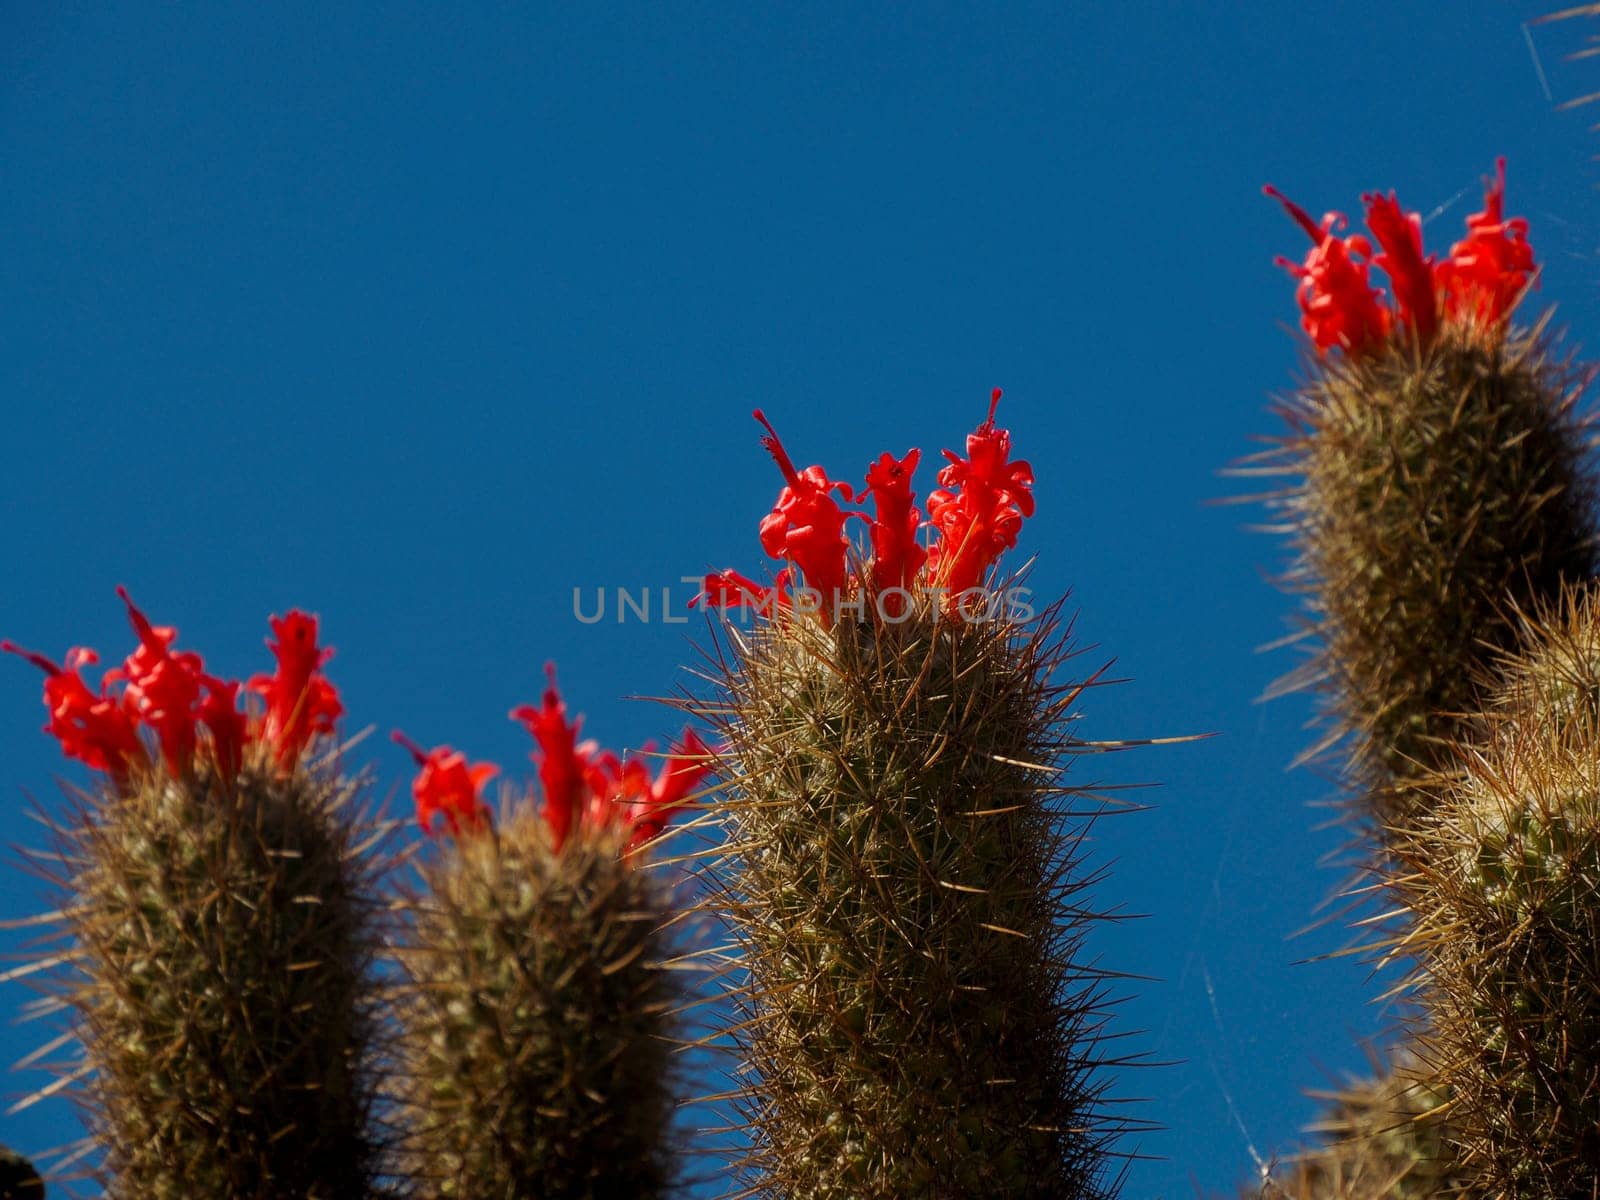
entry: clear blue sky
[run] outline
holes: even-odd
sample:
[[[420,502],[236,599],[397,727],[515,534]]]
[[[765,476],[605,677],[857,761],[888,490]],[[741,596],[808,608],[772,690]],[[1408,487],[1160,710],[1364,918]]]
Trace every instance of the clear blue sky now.
[[[1258,187],[1270,179],[1317,213],[1390,185],[1449,242],[1497,153],[1510,156],[1510,209],[1528,215],[1546,271],[1540,300],[1592,340],[1600,315],[1594,118],[1551,103],[1600,86],[1600,70],[1559,62],[1590,31],[1578,25],[1535,30],[1550,95],[1519,25],[1549,4],[953,5],[217,5],[10,3],[0,14],[0,397],[6,453],[0,471],[0,633],[54,654],[77,642],[119,654],[130,640],[113,588],[119,582],[230,674],[259,668],[267,613],[302,604],[321,613],[353,726],[395,727],[519,768],[528,744],[503,714],[535,695],[549,657],[594,736],[623,747],[676,727],[673,713],[623,698],[682,685],[696,626],[574,621],[572,588],[660,586],[711,566],[763,567],[755,530],[779,483],[748,410],[763,406],[800,459],[855,479],[877,452],[959,445],[993,387],[1038,481],[1039,514],[1023,535],[1041,592],[1072,591],[1082,638],[1131,682],[1091,694],[1083,730],[1100,739],[1220,731],[1216,739],[1096,763],[1107,782],[1159,781],[1152,811],[1103,823],[1094,850],[1113,866],[1101,902],[1147,916],[1097,933],[1092,947],[1107,968],[1140,975],[1115,1021],[1129,1048],[1174,1061],[1115,1081],[1163,1131],[1142,1138],[1127,1195],[1177,1197],[1230,1188],[1313,1116],[1304,1092],[1363,1061],[1357,1042],[1385,1024],[1364,968],[1350,960],[1307,962],[1346,943],[1338,925],[1295,937],[1339,879],[1317,862],[1341,840],[1319,826],[1326,785],[1286,766],[1304,742],[1305,701],[1253,702],[1293,656],[1253,649],[1279,635],[1289,603],[1261,580],[1280,548],[1241,526],[1257,514],[1206,504],[1237,489],[1215,473],[1274,427],[1267,398],[1293,379],[1292,288],[1270,259],[1304,244]],[[37,844],[21,793],[50,802],[63,765],[42,733],[36,673],[0,662],[1,841]],[[32,1151],[76,1136],[65,1104],[0,1120],[0,1137]],[[14,869],[0,877],[3,916],[36,910],[34,881]],[[405,756],[374,739],[368,749],[387,788],[407,781]],[[5,1026],[0,1051],[20,1058],[37,1034]]]

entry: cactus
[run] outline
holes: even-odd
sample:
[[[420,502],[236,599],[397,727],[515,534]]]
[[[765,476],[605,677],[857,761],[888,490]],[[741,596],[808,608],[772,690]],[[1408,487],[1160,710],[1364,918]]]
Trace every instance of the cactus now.
[[[1432,1200],[1436,1197],[1460,1195],[1466,1181],[1454,1162],[1445,1092],[1414,1077],[1415,1063],[1409,1060],[1373,1078],[1357,1081],[1334,1093],[1318,1096],[1329,1104],[1326,1114],[1312,1129],[1327,1141],[1297,1157],[1283,1173],[1247,1193],[1262,1200]]]
[[[1078,953],[1096,914],[1086,903],[1080,827],[1066,826],[1061,806],[1077,794],[1057,778],[1071,756],[1093,749],[1065,729],[1078,690],[1053,681],[1069,651],[1052,612],[1032,624],[962,616],[1032,505],[1028,464],[1009,462],[1009,433],[995,427],[991,417],[968,441],[968,460],[952,454],[928,507],[940,541],[923,549],[910,484],[918,453],[881,458],[866,478],[877,505],[871,566],[852,566],[835,493],[852,494],[818,467],[797,471],[773,433],[766,441],[788,483],[761,529],[764,547],[791,563],[771,590],[728,571],[707,580],[706,595],[723,604],[755,603],[767,612],[751,629],[731,628],[720,695],[699,705],[719,723],[728,857],[711,868],[712,905],[732,926],[748,984],[735,994],[745,1083],[738,1104],[753,1139],[741,1176],[751,1191],[801,1200],[916,1197],[1100,1198],[1115,1190],[1107,1152],[1120,1126],[1103,1108],[1097,1066],[1105,1017],[1104,977]],[[798,568],[807,586],[791,593],[783,586]]]
[[[1600,603],[1589,596],[1572,598],[1542,626],[1540,638],[1513,667],[1485,717],[1488,728],[1479,743],[1430,786],[1438,795],[1436,819],[1404,847],[1407,892],[1416,918],[1403,948],[1418,956],[1429,1020],[1422,1032],[1425,1058],[1454,1097],[1452,1124],[1474,1184],[1483,1194],[1516,1198],[1589,1196],[1600,1157],[1600,824],[1600,692],[1593,686],[1600,669]]]
[[[102,786],[80,794],[69,820],[59,824],[63,930],[72,948],[54,983],[71,1009],[84,1056],[81,1102],[104,1151],[100,1171],[109,1196],[158,1200],[203,1197],[325,1200],[374,1194],[382,1150],[368,1130],[376,1083],[371,1057],[377,1018],[369,976],[372,857],[358,854],[349,812],[363,785],[340,775],[330,756],[304,757],[314,737],[330,732],[341,707],[320,669],[315,619],[297,612],[274,622],[279,670],[250,684],[267,699],[263,717],[251,722],[237,708],[238,685],[207,675],[198,654],[171,650],[175,630],[153,626],[128,602],[141,647],[94,694],[80,676],[93,653],[74,650],[65,668],[6,644],[44,669],[54,732],[67,752],[103,772]],[[150,754],[140,727],[153,733],[160,754]]]
[[[1335,1141],[1278,1184],[1306,1195],[1416,1194],[1565,1195],[1519,1189],[1508,1171],[1484,1166],[1494,1155],[1480,1108],[1490,1078],[1515,1079],[1486,1008],[1508,1019],[1506,993],[1565,991],[1566,963],[1551,977],[1526,956],[1513,963],[1503,952],[1544,918],[1505,908],[1511,877],[1542,906],[1569,885],[1549,872],[1568,851],[1543,817],[1514,817],[1512,793],[1538,792],[1554,775],[1554,747],[1513,728],[1552,729],[1549,713],[1571,709],[1595,671],[1572,640],[1541,639],[1537,616],[1595,573],[1594,481],[1585,453],[1593,422],[1577,405],[1589,375],[1558,355],[1543,322],[1530,332],[1511,328],[1509,319],[1536,272],[1525,221],[1503,215],[1504,161],[1462,239],[1443,259],[1423,258],[1420,218],[1403,212],[1392,194],[1363,198],[1378,253],[1364,236],[1336,237],[1337,214],[1320,224],[1269,187],[1315,243],[1303,265],[1283,263],[1298,278],[1302,323],[1314,346],[1307,384],[1284,407],[1292,432],[1251,467],[1298,480],[1266,500],[1284,517],[1298,558],[1286,582],[1305,595],[1315,656],[1287,682],[1319,687],[1326,735],[1312,753],[1344,746],[1343,775],[1361,799],[1354,812],[1395,909],[1389,956],[1420,955],[1406,1064],[1373,1095],[1428,1097],[1442,1116],[1406,1126],[1402,1140]],[[1524,1171],[1553,1182],[1583,1155],[1563,1151]],[[1512,685],[1500,684],[1502,662],[1526,651],[1534,657]],[[1372,265],[1386,271],[1395,292],[1392,307],[1368,280]],[[1570,1054],[1556,1068],[1566,1088],[1587,1087]],[[1361,1133],[1347,1100],[1327,1125]],[[1550,844],[1544,858],[1521,857],[1540,837]],[[1381,1178],[1401,1166],[1412,1184]],[[1533,1150],[1525,1141],[1502,1160]],[[1539,1117],[1561,1121],[1547,1104]],[[1543,795],[1534,809],[1560,803]]]
[[[1318,688],[1326,734],[1313,753],[1345,745],[1347,776],[1365,796],[1364,822],[1378,834],[1416,819],[1420,795],[1404,783],[1448,760],[1450,743],[1467,734],[1480,700],[1476,684],[1497,654],[1517,648],[1517,612],[1554,602],[1564,581],[1588,578],[1597,566],[1590,515],[1595,489],[1583,456],[1592,421],[1576,405],[1587,376],[1558,355],[1544,328],[1510,332],[1505,323],[1533,268],[1523,223],[1501,216],[1503,176],[1488,188],[1484,213],[1469,219],[1469,236],[1441,263],[1421,259],[1420,222],[1402,216],[1392,197],[1367,196],[1368,220],[1383,250],[1373,261],[1390,273],[1400,305],[1391,313],[1367,283],[1366,238],[1339,239],[1284,200],[1317,244],[1299,273],[1306,328],[1316,345],[1304,387],[1281,406],[1291,431],[1246,470],[1290,476],[1297,482],[1266,499],[1289,529],[1295,557],[1284,584],[1306,598],[1306,637],[1316,644],[1311,659],[1280,686]],[[1483,259],[1509,263],[1483,281]]]
[[[652,784],[641,760],[620,763],[578,744],[552,680],[541,707],[517,710],[540,741],[545,798],[542,811],[519,799],[496,821],[478,795],[493,766],[471,768],[449,747],[414,752],[422,768],[414,788],[425,829],[441,814],[449,832],[421,866],[425,886],[413,902],[414,920],[402,957],[408,981],[402,1006],[410,1176],[432,1196],[466,1199],[536,1196],[553,1200],[647,1200],[664,1195],[677,1174],[672,1153],[675,1014],[684,1001],[678,977],[665,967],[673,947],[666,926],[674,913],[662,879],[644,864],[645,846],[703,776],[703,745],[690,733],[675,760]]]

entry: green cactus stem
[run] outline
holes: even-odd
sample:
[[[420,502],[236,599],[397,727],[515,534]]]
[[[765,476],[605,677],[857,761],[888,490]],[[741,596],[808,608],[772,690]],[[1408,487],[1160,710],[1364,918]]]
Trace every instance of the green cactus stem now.
[[[369,1056],[377,1026],[368,929],[373,866],[358,853],[347,814],[361,787],[324,765],[286,775],[258,757],[229,780],[204,763],[182,778],[157,768],[120,787],[86,795],[60,831],[70,897],[63,920],[75,952],[59,987],[72,1009],[87,1068],[79,1099],[104,1153],[101,1171],[108,1195],[121,1200],[195,1200],[200,1197],[331,1200],[374,1194],[381,1154],[368,1125],[377,1082]]]
[[[431,1195],[468,1200],[538,1197],[542,1200],[646,1200],[663,1195],[672,1181],[673,1011],[681,1002],[679,984],[667,969],[667,895],[658,877],[624,856],[627,834],[616,827],[578,826],[558,849],[544,818],[522,807],[494,828],[463,832],[422,865],[426,886],[415,902],[415,928],[403,959],[411,983],[403,1008],[412,1131],[409,1156],[412,1178]]]
[[[328,736],[343,707],[320,668],[332,652],[317,645],[317,618],[297,610],[272,621],[277,669],[248,685],[266,701],[258,719],[238,710],[239,683],[211,676],[198,653],[171,649],[177,630],[152,625],[119,588],[140,646],[93,691],[80,675],[95,655],[74,649],[63,666],[5,641],[0,646],[43,670],[50,731],[66,753],[102,773],[53,827],[59,844],[40,866],[65,896],[58,915],[68,952],[39,964],[70,1016],[83,1059],[59,1084],[73,1083],[100,1152],[97,1173],[112,1200],[346,1200],[376,1193],[383,1152],[370,1120],[377,1090],[379,1012],[372,971],[379,843],[350,812],[364,782],[341,775]]]
[[[514,710],[537,742],[542,804],[523,798],[497,820],[479,793],[498,767],[468,762],[447,745],[428,752],[397,732],[421,768],[412,787],[423,829],[449,835],[421,859],[422,887],[412,899],[410,928],[402,956],[408,983],[403,1008],[411,1178],[429,1194],[459,1200],[654,1200],[676,1183],[678,1139],[672,1125],[683,989],[673,968],[673,898],[649,855],[670,819],[707,773],[706,747],[688,730],[654,779],[643,756],[618,757],[579,739],[580,720],[568,720],[552,669],[542,703]]]
[[[1581,377],[1555,356],[1536,330],[1490,344],[1469,330],[1449,329],[1423,354],[1395,345],[1363,357],[1317,360],[1304,387],[1282,407],[1293,432],[1254,467],[1293,475],[1298,482],[1267,501],[1284,518],[1297,558],[1282,582],[1305,597],[1304,639],[1314,648],[1308,661],[1279,685],[1282,690],[1309,687],[1319,692],[1325,734],[1312,753],[1344,745],[1348,777],[1364,790],[1367,823],[1380,830],[1404,826],[1415,817],[1419,794],[1403,783],[1445,761],[1481,703],[1478,682],[1499,653],[1516,649],[1520,626],[1514,613],[1555,601],[1564,582],[1587,579],[1595,569],[1591,481],[1584,462],[1589,422],[1576,412]]]
[[[1396,887],[1410,902],[1414,921],[1402,949],[1418,957],[1428,1021],[1422,1033],[1426,1061],[1454,1097],[1452,1127],[1474,1184],[1487,1194],[1518,1200],[1588,1197],[1600,1170],[1600,772],[1600,655],[1600,605],[1584,596],[1559,607],[1493,698],[1483,735],[1432,783],[1437,816],[1402,849],[1407,873]]]
[[[755,1192],[795,1200],[901,1200],[912,1197],[1078,1200],[1114,1192],[1111,1145],[1126,1125],[1102,1101],[1106,980],[1081,954],[1086,933],[1103,915],[1090,906],[1082,840],[1094,799],[1059,778],[1071,758],[1106,747],[1076,740],[1066,729],[1081,689],[1055,681],[1069,652],[1053,611],[1027,627],[954,618],[920,592],[901,620],[777,618],[731,634],[721,695],[706,706],[725,739],[719,769],[730,790],[719,804],[731,853],[712,868],[713,907],[732,927],[749,983],[735,994],[746,1083],[737,1105],[754,1142],[742,1178]]]

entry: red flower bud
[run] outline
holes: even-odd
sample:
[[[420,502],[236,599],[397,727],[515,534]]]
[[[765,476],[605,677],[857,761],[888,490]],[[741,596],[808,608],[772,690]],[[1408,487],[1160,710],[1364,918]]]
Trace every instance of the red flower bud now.
[[[430,835],[438,832],[438,820],[441,816],[452,835],[487,829],[491,819],[490,810],[480,797],[486,783],[500,772],[498,766],[487,762],[469,765],[464,755],[448,746],[440,746],[426,752],[416,743],[397,730],[391,735],[394,741],[409,750],[420,769],[412,787],[419,825]]]
[[[334,687],[319,670],[331,657],[334,650],[317,646],[318,624],[316,616],[292,609],[285,617],[272,616],[269,623],[277,641],[266,642],[278,661],[273,675],[257,675],[248,682],[247,689],[264,697],[267,704],[262,737],[271,745],[280,767],[292,767],[314,735],[331,733],[344,708]]]

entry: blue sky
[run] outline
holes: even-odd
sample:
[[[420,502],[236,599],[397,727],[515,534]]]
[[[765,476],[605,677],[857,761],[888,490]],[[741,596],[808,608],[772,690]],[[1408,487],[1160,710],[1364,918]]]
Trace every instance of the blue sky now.
[[[1510,157],[1510,208],[1531,218],[1547,304],[1583,339],[1600,318],[1594,116],[1555,105],[1600,83],[1560,56],[1584,45],[1582,25],[1521,27],[1546,4],[1437,4],[572,6],[8,4],[0,15],[0,409],[8,452],[0,469],[0,633],[55,655],[79,642],[116,656],[129,645],[117,582],[229,674],[260,668],[266,615],[297,604],[320,612],[352,726],[399,727],[517,769],[529,747],[505,711],[535,696],[548,658],[593,735],[621,748],[678,728],[674,712],[628,699],[685,685],[699,626],[573,619],[572,588],[667,586],[707,567],[762,568],[755,527],[779,485],[748,411],[763,406],[798,459],[855,479],[880,451],[959,446],[997,385],[1020,453],[1035,464],[1039,513],[1022,538],[1041,594],[1071,590],[1079,637],[1129,681],[1084,701],[1084,733],[1103,739],[1218,731],[1218,738],[1095,763],[1106,783],[1155,782],[1150,811],[1105,821],[1094,834],[1106,906],[1147,916],[1098,931],[1091,947],[1106,968],[1138,975],[1115,1021],[1130,1048],[1173,1063],[1123,1075],[1114,1086],[1164,1129],[1141,1138],[1126,1195],[1178,1197],[1233,1187],[1313,1116],[1312,1090],[1363,1062],[1359,1042],[1385,1026],[1367,970],[1352,958],[1313,962],[1349,941],[1337,923],[1298,935],[1338,883],[1321,779],[1285,767],[1305,743],[1306,701],[1254,702],[1294,656],[1254,650],[1281,633],[1291,604],[1263,581],[1281,550],[1242,525],[1258,513],[1207,503],[1240,489],[1216,473],[1276,426],[1266,406],[1296,370],[1291,287],[1271,256],[1303,253],[1302,237],[1258,191],[1271,180],[1317,214],[1381,186],[1428,215],[1433,244],[1452,241],[1497,153]],[[37,844],[23,793],[50,804],[64,767],[42,732],[36,673],[0,662],[0,842]],[[0,1138],[33,1151],[76,1136],[65,1104],[0,1120]],[[0,876],[0,916],[37,910],[35,882],[14,869]],[[405,756],[374,738],[366,748],[386,789],[404,788]],[[3,1026],[0,1053],[20,1058],[37,1031]]]

